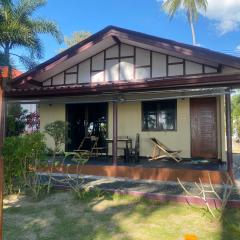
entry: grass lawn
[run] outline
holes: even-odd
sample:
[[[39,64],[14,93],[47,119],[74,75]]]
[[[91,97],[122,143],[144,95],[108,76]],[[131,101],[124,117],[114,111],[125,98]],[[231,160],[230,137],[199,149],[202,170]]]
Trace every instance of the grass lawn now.
[[[199,239],[210,240],[221,240],[225,239],[234,240],[240,239],[240,209],[230,209],[223,213],[223,220],[213,219],[204,209],[185,205],[150,202],[127,196],[112,195],[108,195],[100,197],[93,196],[89,196],[82,200],[76,200],[70,192],[58,192],[52,194],[37,202],[30,199],[29,197],[13,195],[5,199],[4,208],[4,240],[33,240],[37,239],[46,240],[54,239],[61,240],[104,240],[108,239],[119,240],[179,240],[184,239],[185,234],[195,234]]]

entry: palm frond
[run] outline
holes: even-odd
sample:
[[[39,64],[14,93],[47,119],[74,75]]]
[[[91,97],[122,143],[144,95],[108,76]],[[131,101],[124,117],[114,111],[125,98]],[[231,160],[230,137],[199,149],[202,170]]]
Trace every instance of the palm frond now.
[[[32,15],[38,8],[44,6],[46,4],[46,0],[20,0],[15,7],[15,12],[20,16],[25,17],[23,16],[28,16],[28,17]]]
[[[31,70],[33,68],[38,65],[38,61],[37,61],[30,56],[22,55],[17,57],[19,57],[19,60],[22,64],[27,70]]]
[[[62,42],[63,37],[57,26],[53,21],[49,21],[44,19],[36,18],[32,16],[35,11],[40,7],[46,4],[46,0],[0,0],[0,47],[6,50],[5,54],[14,48],[22,48],[27,49],[29,53],[29,57],[20,57],[25,65],[32,66],[34,65],[29,64],[29,60],[40,59],[43,55],[43,48],[41,40],[40,42],[39,34],[49,34],[54,37],[57,41]],[[9,60],[9,53],[8,58]]]
[[[207,9],[208,4],[207,0],[167,0],[163,2],[162,7],[165,12],[169,15],[169,16],[171,20],[175,14],[177,10],[181,8],[186,10],[189,22],[189,16],[191,15],[193,19],[191,20],[195,21],[197,20],[199,11],[201,10],[206,11]]]
[[[0,0],[0,8],[6,8],[4,9],[8,8],[12,8],[13,4],[12,0]]]
[[[163,2],[162,7],[163,10],[169,15],[170,19],[172,19],[176,12],[181,6],[182,2],[182,0],[165,0],[167,1]]]
[[[35,19],[30,22],[31,26],[31,27],[36,33],[40,33],[49,34],[53,36],[59,43],[62,43],[63,39],[62,33],[59,30],[55,22],[43,19]]]

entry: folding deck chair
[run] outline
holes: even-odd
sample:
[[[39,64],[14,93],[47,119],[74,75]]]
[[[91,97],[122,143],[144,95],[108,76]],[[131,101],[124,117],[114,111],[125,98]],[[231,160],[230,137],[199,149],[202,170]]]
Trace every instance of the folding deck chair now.
[[[90,157],[92,155],[94,150],[97,146],[98,141],[98,137],[94,136],[86,136],[88,137],[84,137],[79,146],[78,149],[74,150],[74,152],[81,153],[88,153]]]
[[[182,151],[177,151],[171,150],[166,146],[160,142],[160,141],[155,138],[151,138],[151,142],[152,141],[154,145],[153,147],[152,158],[148,160],[150,161],[152,160],[156,160],[164,158],[170,158],[178,162],[182,161],[182,159],[179,155],[179,153]]]

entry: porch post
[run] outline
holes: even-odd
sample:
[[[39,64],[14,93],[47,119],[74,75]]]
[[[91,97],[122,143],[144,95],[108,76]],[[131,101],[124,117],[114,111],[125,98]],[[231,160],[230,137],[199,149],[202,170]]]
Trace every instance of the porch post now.
[[[5,134],[5,114],[4,91],[4,87],[5,83],[3,83],[3,78],[1,75],[1,71],[0,74],[0,240],[4,239],[3,238],[3,186],[4,178],[3,173],[4,175],[3,169],[4,165],[3,164],[3,157],[2,152],[3,142]]]
[[[118,123],[118,109],[117,102],[114,101],[113,104],[113,138],[112,153],[113,161],[113,165],[117,165],[117,135],[118,135],[117,131],[118,125],[117,127]]]
[[[231,114],[231,94],[229,93],[227,94],[225,94],[225,101],[226,119],[226,131],[227,149],[227,170],[231,173],[232,173],[233,167],[232,148],[232,131]]]

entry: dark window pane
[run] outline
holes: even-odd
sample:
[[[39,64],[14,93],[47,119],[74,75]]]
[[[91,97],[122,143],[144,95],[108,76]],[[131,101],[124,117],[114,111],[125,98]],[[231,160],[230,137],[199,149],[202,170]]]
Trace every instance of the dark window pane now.
[[[157,127],[157,118],[156,113],[148,113],[144,115],[144,128],[147,129],[156,129]]]
[[[176,128],[176,100],[167,100],[165,101],[160,101],[158,107],[158,114],[159,128],[162,130],[175,130]]]
[[[157,106],[155,102],[144,102],[143,105],[143,109],[144,121],[143,126],[144,124],[144,129],[156,129],[157,127]]]
[[[163,130],[174,130],[175,128],[175,111],[169,110],[164,110],[160,111],[158,116],[159,118],[159,128]]]
[[[158,130],[175,130],[176,128],[176,100],[161,100],[163,101],[145,102],[142,104],[143,108],[143,128],[146,130]]]

